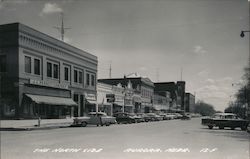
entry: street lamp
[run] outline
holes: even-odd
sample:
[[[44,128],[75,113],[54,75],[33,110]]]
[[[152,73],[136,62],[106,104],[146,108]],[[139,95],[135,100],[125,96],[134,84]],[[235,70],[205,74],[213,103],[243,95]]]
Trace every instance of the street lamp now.
[[[244,33],[246,32],[250,32],[250,31],[241,31],[240,37],[241,35],[242,39],[245,35]]]

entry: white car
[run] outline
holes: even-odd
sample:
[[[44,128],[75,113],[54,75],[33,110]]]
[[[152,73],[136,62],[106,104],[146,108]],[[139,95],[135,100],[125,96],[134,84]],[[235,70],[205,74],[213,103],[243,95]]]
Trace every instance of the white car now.
[[[99,125],[103,126],[104,125],[109,126],[111,124],[115,124],[116,122],[115,117],[107,116],[107,114],[102,112],[91,112],[87,115],[89,116],[80,117],[76,117],[73,122],[72,126],[80,126],[84,127],[88,125],[88,124],[91,125],[95,125],[99,126]]]

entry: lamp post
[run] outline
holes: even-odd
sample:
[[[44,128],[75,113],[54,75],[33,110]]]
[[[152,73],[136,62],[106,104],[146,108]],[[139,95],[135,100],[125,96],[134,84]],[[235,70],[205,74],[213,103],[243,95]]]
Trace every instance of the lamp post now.
[[[249,34],[250,31],[241,31],[240,37],[241,35],[242,39],[245,35],[245,32],[248,32]]]
[[[249,101],[250,103],[249,97],[249,93],[247,93],[247,85],[249,90],[250,86],[248,85],[250,85],[250,81],[248,81],[246,88],[245,86],[245,91],[246,105],[247,103],[246,108],[246,115],[249,120],[250,120],[250,115],[249,117],[250,111],[250,104]],[[249,33],[250,31],[248,30],[244,30],[246,31],[241,31],[240,37],[241,36],[243,39],[245,35],[245,33]],[[250,73],[250,50],[249,52],[249,75]]]

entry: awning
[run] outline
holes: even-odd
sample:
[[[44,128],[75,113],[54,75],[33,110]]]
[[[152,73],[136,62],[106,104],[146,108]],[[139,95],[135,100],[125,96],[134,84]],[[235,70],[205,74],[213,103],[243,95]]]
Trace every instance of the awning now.
[[[96,105],[96,101],[92,100],[90,100],[86,99],[86,104],[95,105]]]
[[[66,106],[77,106],[77,104],[70,98],[57,97],[49,96],[36,95],[26,94],[26,96],[30,98],[33,101],[38,104],[46,104],[51,105]]]

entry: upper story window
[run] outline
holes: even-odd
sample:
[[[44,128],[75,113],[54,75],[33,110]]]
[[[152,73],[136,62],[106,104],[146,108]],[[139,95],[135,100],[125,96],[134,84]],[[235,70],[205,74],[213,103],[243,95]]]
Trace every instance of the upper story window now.
[[[78,71],[76,70],[74,70],[74,82],[77,83],[78,81]]]
[[[70,68],[66,66],[64,66],[64,80],[66,81],[70,81]]]
[[[48,62],[47,63],[47,77],[52,77],[52,63]]]
[[[74,81],[75,83],[79,83],[82,84],[83,82],[83,71],[78,69],[74,69]]]
[[[34,59],[34,74],[39,75],[41,74],[41,63],[39,59]]]
[[[27,56],[25,56],[25,72],[27,73],[31,73],[31,57]]]
[[[60,67],[59,69],[59,64],[51,62],[47,62],[47,77],[50,77],[55,79],[59,79],[59,73]]]
[[[89,86],[90,84],[90,74],[88,72],[86,75],[86,85]]]
[[[91,75],[91,85],[94,86],[95,86],[95,76],[93,75]]]
[[[7,68],[6,70],[6,55],[0,55],[0,72],[6,72]]]
[[[83,83],[83,75],[82,71],[79,71],[79,83]]]
[[[53,76],[56,80],[57,79],[59,78],[59,68],[58,64],[53,64]]]

